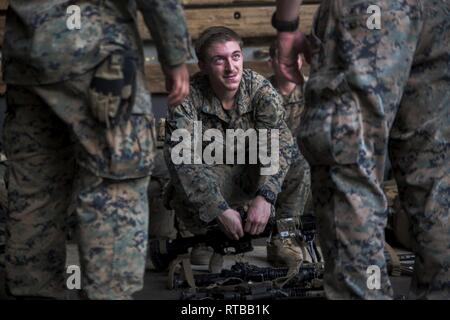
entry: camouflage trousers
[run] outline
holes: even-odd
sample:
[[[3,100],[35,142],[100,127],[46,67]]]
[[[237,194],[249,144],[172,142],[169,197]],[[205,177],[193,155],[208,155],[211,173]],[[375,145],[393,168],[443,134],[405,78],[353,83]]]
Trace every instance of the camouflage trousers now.
[[[299,223],[299,217],[308,209],[310,201],[310,191],[311,187],[310,172],[309,166],[304,157],[300,153],[300,158],[291,165],[283,182],[281,191],[278,195],[275,207],[276,218],[280,219],[293,217]]]
[[[393,297],[393,291],[387,274],[384,254],[384,230],[387,218],[387,202],[382,187],[385,158],[389,152],[395,178],[398,184],[401,203],[410,218],[416,256],[410,298],[450,299],[450,227],[449,222],[450,200],[450,80],[448,73],[450,62],[450,1],[401,1],[342,1],[324,0],[317,13],[310,38],[313,53],[310,77],[306,89],[307,102],[300,132],[301,149],[311,166],[312,193],[319,224],[320,243],[326,263],[324,282],[327,297],[334,299],[389,299]],[[369,15],[367,10],[370,5],[377,5],[381,10],[381,26],[370,30],[367,26]],[[379,267],[381,287],[370,287],[368,268],[372,265]]]
[[[5,295],[5,285],[4,281],[5,275],[4,264],[5,234],[5,227],[7,210],[7,192],[4,177],[7,169],[6,162],[4,158],[3,154],[0,154],[1,159],[0,160],[0,301]]]
[[[143,287],[148,226],[148,211],[147,190],[151,165],[154,133],[150,114],[140,102],[139,96],[128,120],[122,122],[113,128],[107,128],[92,117],[87,102],[87,93],[92,74],[62,83],[32,87],[9,86],[7,95],[8,109],[4,130],[5,148],[9,163],[8,176],[9,215],[7,219],[6,264],[7,284],[12,294],[19,295],[63,298],[65,294],[66,231],[68,214],[75,213],[78,226],[78,241],[80,258],[82,289],[90,299],[130,299],[132,294]]]
[[[170,176],[165,162],[162,148],[157,148],[154,162],[155,164],[150,181],[148,191],[149,206],[150,210],[149,227],[149,238],[164,239],[175,239],[177,235],[177,230],[175,226],[175,212],[166,208],[164,198],[164,191],[166,186],[170,180]]]
[[[254,199],[260,175],[259,166],[255,165],[216,165],[210,172],[219,183],[221,192],[230,207],[234,209],[248,205]],[[288,218],[290,217],[298,219],[303,212],[309,196],[310,184],[310,177],[308,165],[303,157],[294,162],[289,169],[276,202],[275,207],[275,213],[276,219]],[[189,202],[186,196],[179,193],[167,196],[171,199],[170,204],[175,211],[176,215],[181,221],[187,230],[195,234],[204,232],[205,223],[201,221],[198,213]]]
[[[5,179],[5,174],[7,169],[6,160],[1,159],[0,162],[0,269],[3,265],[3,259],[2,259],[5,241],[5,222],[6,218],[7,200],[7,193]],[[2,154],[0,154],[0,157],[2,157]]]

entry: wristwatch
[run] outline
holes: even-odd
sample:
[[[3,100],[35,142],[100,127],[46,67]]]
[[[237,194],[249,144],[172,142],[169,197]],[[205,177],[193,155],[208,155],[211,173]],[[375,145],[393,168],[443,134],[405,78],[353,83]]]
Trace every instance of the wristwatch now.
[[[277,31],[282,32],[293,32],[297,30],[299,25],[299,17],[292,21],[281,21],[276,19],[276,11],[272,16],[271,24]]]
[[[257,195],[262,196],[265,200],[273,205],[275,205],[276,199],[276,194],[268,189],[262,188],[257,191]]]

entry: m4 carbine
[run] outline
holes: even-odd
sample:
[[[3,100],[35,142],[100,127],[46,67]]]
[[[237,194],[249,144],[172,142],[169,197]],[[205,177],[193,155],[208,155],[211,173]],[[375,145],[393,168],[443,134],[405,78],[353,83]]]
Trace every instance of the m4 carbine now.
[[[238,262],[232,266],[230,270],[224,269],[220,273],[206,274],[198,274],[194,275],[194,280],[197,287],[206,287],[216,283],[221,283],[230,285],[237,284],[244,282],[259,282],[270,281],[281,278],[287,277],[290,270],[288,267],[275,268],[271,267],[260,267],[246,263]],[[297,283],[310,281],[314,279],[321,279],[323,276],[323,263],[309,263],[307,264],[301,264],[296,274],[291,278],[297,282]],[[172,285],[173,288],[189,288],[189,284],[182,276],[175,276]]]
[[[267,237],[271,236],[273,230],[276,230],[282,238],[290,238],[295,239],[300,243],[305,243],[313,263],[320,262],[321,257],[315,243],[316,229],[316,220],[314,215],[302,215],[300,218],[300,228],[297,228],[295,221],[291,218],[281,219],[276,220],[271,216],[263,232],[257,236],[253,236],[246,234],[238,240],[229,239],[220,229],[218,224],[209,225],[205,234],[171,240],[165,240],[159,239],[151,240],[149,244],[150,250],[150,257],[156,270],[162,271],[168,267],[171,261],[173,261],[178,255],[187,253],[189,249],[200,243],[213,248],[214,252],[222,255],[231,254],[238,254],[248,252],[253,250],[252,239]],[[242,221],[245,221],[246,214],[243,208],[237,210],[241,215]]]
[[[322,299],[326,297],[322,285],[316,286],[303,283],[285,288],[277,288],[271,281],[266,281],[259,283],[246,283],[238,285],[223,286],[219,286],[211,288],[199,288],[186,290],[181,292],[180,300],[264,300],[304,299]]]
[[[178,255],[188,253],[189,248],[202,244],[213,248],[214,252],[222,255],[231,254],[238,254],[248,252],[253,250],[252,239],[267,237],[271,235],[275,222],[274,218],[270,217],[263,232],[255,236],[245,233],[243,237],[238,240],[233,240],[227,237],[225,233],[221,231],[217,223],[208,226],[205,234],[197,235],[191,237],[179,238],[171,240],[157,239],[151,240],[149,244],[150,250],[150,258],[156,270],[161,271],[167,268],[169,265]],[[241,215],[242,221],[245,221],[246,214],[242,208],[237,210]]]

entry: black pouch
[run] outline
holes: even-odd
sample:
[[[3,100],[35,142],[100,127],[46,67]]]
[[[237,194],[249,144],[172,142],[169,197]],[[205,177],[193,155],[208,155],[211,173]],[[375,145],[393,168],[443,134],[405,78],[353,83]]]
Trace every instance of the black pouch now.
[[[101,123],[109,128],[117,126],[121,122],[125,122],[129,119],[132,109],[134,103],[136,87],[136,79],[138,60],[134,52],[126,51],[114,51],[97,69],[94,75],[90,86],[89,93],[90,105],[93,116]]]

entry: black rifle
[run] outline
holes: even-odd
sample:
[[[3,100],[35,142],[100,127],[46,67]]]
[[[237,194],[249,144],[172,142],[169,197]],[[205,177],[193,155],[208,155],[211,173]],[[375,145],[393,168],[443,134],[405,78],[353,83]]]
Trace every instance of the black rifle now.
[[[264,230],[261,234],[255,236],[245,233],[243,237],[238,240],[232,240],[220,229],[217,223],[208,226],[205,234],[193,236],[194,237],[179,238],[172,240],[156,239],[149,242],[150,253],[150,257],[156,270],[162,271],[168,267],[171,261],[173,261],[178,255],[188,253],[189,248],[202,244],[213,248],[214,252],[224,255],[229,254],[238,254],[248,252],[253,250],[252,239],[270,236],[275,224],[275,220],[271,216]],[[245,221],[246,214],[242,208],[237,210],[241,215],[242,221]]]
[[[301,288],[275,289],[269,288],[263,290],[259,290],[256,292],[251,291],[243,292],[211,290],[212,291],[202,291],[193,293],[191,292],[183,292],[180,300],[242,300],[246,301],[259,300],[273,300],[296,299],[325,299],[325,292],[322,290],[316,290]]]
[[[237,262],[228,270],[224,269],[220,273],[212,274],[198,274],[193,276],[197,287],[205,287],[216,283],[220,283],[228,285],[237,284],[244,282],[261,282],[273,280],[285,277],[288,275],[289,268],[258,267],[247,263]],[[322,278],[323,274],[323,267],[322,263],[311,263],[301,265],[297,273],[293,279],[298,282],[310,281],[314,279]],[[181,276],[176,276],[174,279],[173,288],[188,288],[189,286],[188,282]]]
[[[399,258],[400,265],[398,270],[395,270],[399,273],[396,275],[402,275],[411,276],[413,275],[415,260],[415,254],[411,253],[404,253],[402,254],[397,254],[398,260]],[[391,272],[393,267],[392,259],[389,253],[385,250],[386,264],[387,262],[388,267],[388,271]]]
[[[222,286],[211,288],[201,288],[186,290],[181,293],[180,300],[257,300],[280,299],[305,299],[324,298],[325,294],[322,286],[317,287],[312,285],[308,282],[298,282],[294,281],[294,285],[288,287],[278,288],[270,281],[259,283],[247,283],[238,285]]]

